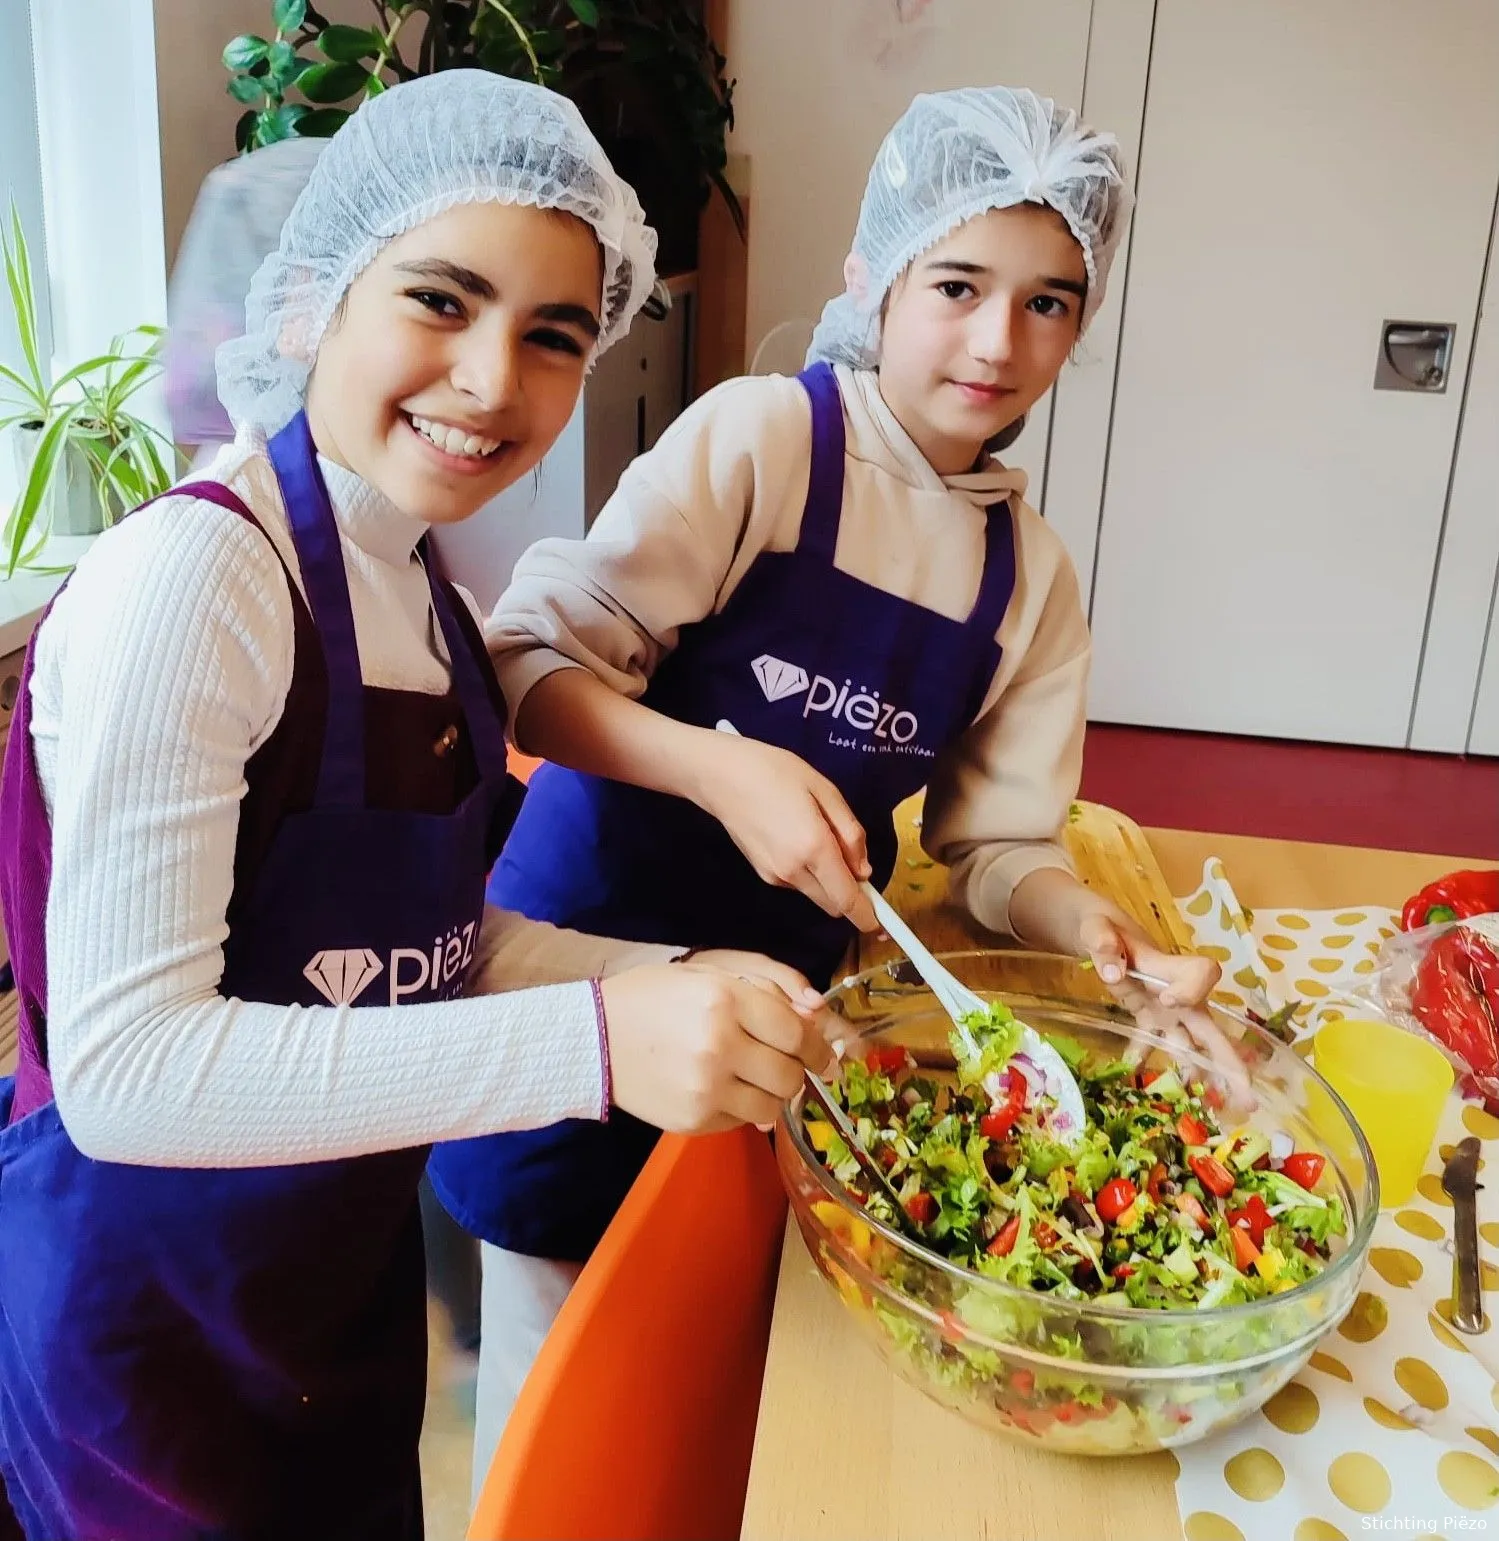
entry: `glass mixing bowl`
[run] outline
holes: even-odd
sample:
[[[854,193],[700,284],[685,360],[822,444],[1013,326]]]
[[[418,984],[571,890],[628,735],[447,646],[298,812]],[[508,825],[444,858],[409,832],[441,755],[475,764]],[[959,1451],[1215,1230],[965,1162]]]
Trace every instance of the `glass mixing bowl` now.
[[[1020,1440],[1075,1454],[1114,1455],[1157,1450],[1201,1439],[1254,1412],[1298,1371],[1353,1304],[1378,1214],[1378,1189],[1370,1148],[1344,1104],[1294,1051],[1267,1033],[1213,1013],[1248,1069],[1256,1106],[1239,1122],[1326,1156],[1321,1190],[1341,1197],[1349,1224],[1322,1273],[1304,1285],[1248,1304],[1197,1310],[1148,1310],[1064,1300],[994,1281],[926,1249],[865,1212],[821,1163],[806,1138],[800,1096],[783,1110],[776,1136],[777,1159],[793,1212],[813,1260],[862,1330],[902,1378],[966,1418]],[[1147,1067],[1183,1066],[1189,1079],[1214,1082],[1210,1061],[1191,1050],[1165,1051],[1159,1039],[1112,999],[1094,974],[1070,958],[997,950],[942,959],[963,983],[988,1000],[999,1000],[1038,1031],[1056,1030],[1111,1058],[1133,1051]],[[828,998],[847,1023],[850,1054],[878,1044],[942,1054],[950,1019],[904,960],[846,979]]]

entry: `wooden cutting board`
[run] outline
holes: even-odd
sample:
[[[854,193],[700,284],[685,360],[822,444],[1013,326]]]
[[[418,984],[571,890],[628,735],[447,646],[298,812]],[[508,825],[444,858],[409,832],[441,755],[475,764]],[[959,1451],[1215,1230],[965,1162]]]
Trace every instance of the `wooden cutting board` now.
[[[1073,804],[1062,841],[1079,877],[1089,888],[1107,895],[1135,918],[1159,946],[1174,951],[1191,951],[1191,934],[1181,918],[1161,870],[1139,826],[1118,811],[1086,801]],[[949,899],[947,869],[934,862],[921,848],[919,823],[924,797],[919,793],[897,809],[896,820],[900,843],[895,871],[886,892],[891,903],[934,953],[1016,945],[983,929]],[[859,944],[859,967],[875,967],[899,953],[888,940],[866,937]]]

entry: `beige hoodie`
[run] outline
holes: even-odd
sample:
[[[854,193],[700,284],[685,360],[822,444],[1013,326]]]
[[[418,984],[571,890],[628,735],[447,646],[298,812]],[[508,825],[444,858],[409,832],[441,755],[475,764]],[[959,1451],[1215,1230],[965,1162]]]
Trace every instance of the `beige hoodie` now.
[[[865,582],[957,620],[971,612],[984,562],[985,507],[1008,495],[1015,511],[1017,579],[1013,598],[998,633],[1003,656],[978,717],[933,763],[923,824],[923,845],[936,859],[953,867],[953,892],[983,926],[1008,931],[1010,895],[1021,878],[1038,868],[1068,865],[1056,841],[1080,778],[1090,641],[1074,571],[1060,538],[1023,500],[1027,476],[996,461],[968,475],[944,478],[935,472],[883,402],[874,373],[837,369],[846,422],[844,501],[835,565]],[[792,377],[770,376],[730,380],[696,401],[626,473],[585,540],[543,540],[523,556],[485,631],[513,717],[531,686],[558,668],[583,665],[620,692],[637,697],[683,627],[721,610],[760,553],[795,549],[809,480],[811,420],[807,394]]]

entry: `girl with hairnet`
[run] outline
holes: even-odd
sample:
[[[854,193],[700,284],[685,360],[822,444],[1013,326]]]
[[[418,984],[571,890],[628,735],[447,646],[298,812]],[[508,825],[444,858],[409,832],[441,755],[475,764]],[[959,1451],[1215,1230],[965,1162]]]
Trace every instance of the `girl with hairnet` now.
[[[221,444],[232,442],[236,434],[218,394],[215,360],[218,347],[243,332],[246,300],[254,274],[278,245],[282,228],[327,140],[294,138],[267,145],[215,167],[203,181],[182,238],[168,289],[168,329],[163,352],[165,392],[175,443],[199,447],[193,470],[209,465]],[[455,1348],[467,1364],[477,1352],[479,1329],[479,1245],[453,1222],[423,1182],[420,1197],[427,1253],[429,1290],[442,1302],[452,1327]]]
[[[243,335],[219,351],[220,394],[238,433],[203,476],[125,520],[92,547],[32,641],[0,786],[0,892],[22,1006],[20,1071],[0,1089],[0,1461],[12,1510],[30,1541],[406,1540],[422,1534],[418,1449],[427,1357],[418,1186],[430,1141],[628,1111],[670,1128],[769,1121],[808,1065],[828,1060],[814,1016],[787,1003],[810,987],[788,967],[739,953],[667,967],[676,950],[585,938],[484,909],[485,874],[514,807],[505,772],[502,700],[469,601],[436,571],[425,531],[465,517],[536,464],[572,415],[589,363],[627,328],[652,282],[653,237],[572,105],[546,91],[481,72],[454,71],[396,87],[366,103],[324,150],[249,294]]]
[[[840,296],[828,304],[801,376],[733,380],[698,400],[629,471],[584,541],[544,540],[521,559],[488,633],[521,747],[544,758],[490,886],[492,900],[537,918],[637,939],[756,947],[827,983],[856,932],[875,924],[859,880],[887,883],[897,850],[892,810],[925,785],[924,844],[952,873],[952,893],[984,926],[1060,952],[1089,955],[1112,983],[1129,963],[1168,979],[1179,1002],[1201,1002],[1218,976],[1209,960],[1165,956],[1122,911],[1072,877],[1057,837],[1079,783],[1090,641],[1075,576],[1060,539],[1023,500],[1027,480],[988,450],[1049,388],[1099,305],[1130,202],[1115,141],[1029,91],[992,88],[919,96],[887,135],[871,171]],[[430,1171],[438,1195],[485,1243],[477,1470],[482,1468],[545,1327],[652,1147],[654,1130],[623,1118],[438,1147]]]

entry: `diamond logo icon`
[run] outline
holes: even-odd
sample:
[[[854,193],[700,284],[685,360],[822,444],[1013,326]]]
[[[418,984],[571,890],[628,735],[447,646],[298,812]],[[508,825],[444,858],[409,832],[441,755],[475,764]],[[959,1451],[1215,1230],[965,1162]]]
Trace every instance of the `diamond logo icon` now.
[[[330,1004],[335,1006],[352,1004],[364,990],[383,970],[383,963],[374,952],[366,948],[320,950],[303,969],[304,975]]]
[[[767,701],[774,703],[799,694],[809,688],[809,677],[804,669],[768,654],[762,654],[753,661],[751,667]]]

